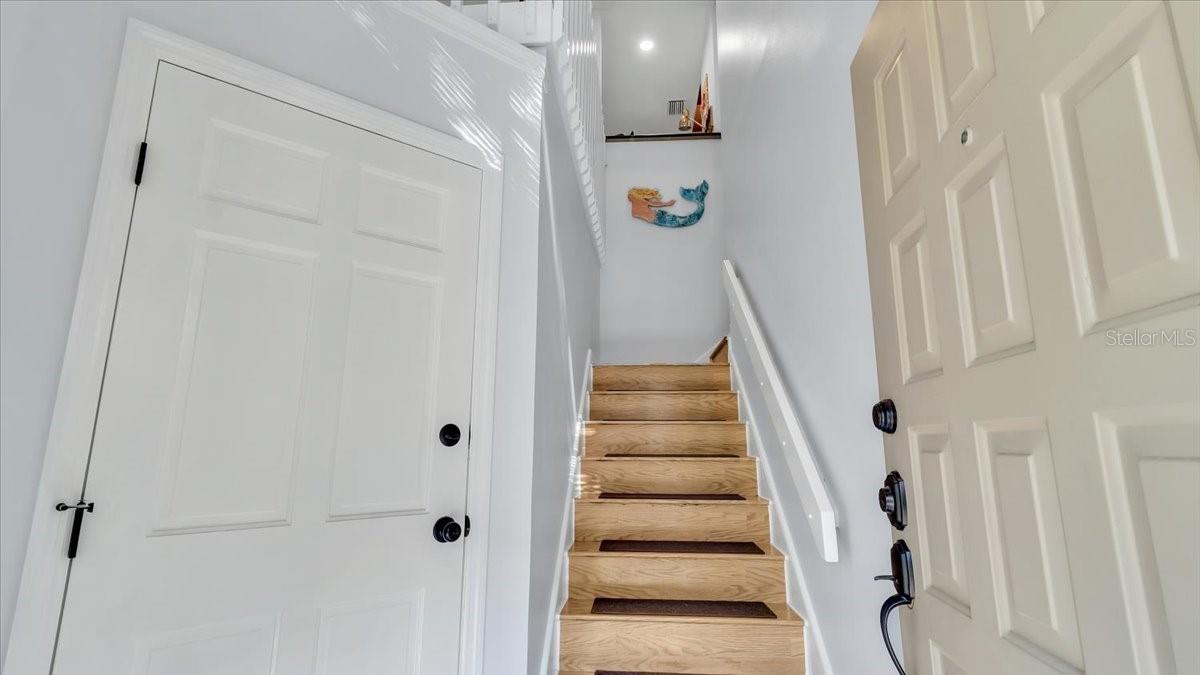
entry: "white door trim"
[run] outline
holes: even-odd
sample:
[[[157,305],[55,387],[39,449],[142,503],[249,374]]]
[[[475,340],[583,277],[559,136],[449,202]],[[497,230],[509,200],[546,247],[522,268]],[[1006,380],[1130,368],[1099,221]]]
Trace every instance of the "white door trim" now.
[[[158,63],[163,60],[479,169],[483,175],[476,304],[467,508],[474,525],[464,556],[464,585],[460,642],[460,673],[478,672],[482,641],[487,557],[502,193],[502,168],[489,165],[480,151],[467,142],[133,19],[129,20],[71,323],[63,362],[4,671],[10,673],[47,673],[49,668],[68,567],[65,549],[69,518],[52,510],[55,502],[76,500],[83,481],[121,276],[125,245],[136,193],[133,176],[150,109]],[[153,171],[154,148],[148,150],[147,169]]]

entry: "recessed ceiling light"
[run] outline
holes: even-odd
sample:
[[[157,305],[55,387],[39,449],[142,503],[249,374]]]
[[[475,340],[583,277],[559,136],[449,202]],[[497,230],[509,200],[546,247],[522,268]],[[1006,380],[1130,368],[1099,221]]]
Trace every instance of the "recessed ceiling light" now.
[[[639,44],[640,49],[643,51],[650,51],[655,47],[655,43],[651,40],[647,39],[646,40],[642,40]]]

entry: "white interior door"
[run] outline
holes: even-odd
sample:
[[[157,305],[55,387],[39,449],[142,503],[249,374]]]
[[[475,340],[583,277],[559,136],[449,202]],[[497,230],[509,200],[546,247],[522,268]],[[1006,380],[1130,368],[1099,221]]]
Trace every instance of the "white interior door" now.
[[[80,549],[70,573],[54,670],[58,673],[219,674],[314,673],[457,673],[464,543],[436,543],[432,525],[443,514],[464,521],[481,172],[472,167],[161,61],[147,130],[148,160],[136,201],[84,495],[97,506],[85,519]],[[439,442],[439,428],[448,422],[461,426],[463,440],[450,448]]]
[[[915,556],[916,604],[901,613],[908,673],[1051,673],[1184,674],[1200,672],[1200,314],[1200,4],[1180,1],[1062,2],[1043,0],[976,2],[881,2],[852,68],[852,76],[881,393],[898,406],[899,430],[886,438],[887,464],[909,482],[910,526],[894,536],[907,540]]]

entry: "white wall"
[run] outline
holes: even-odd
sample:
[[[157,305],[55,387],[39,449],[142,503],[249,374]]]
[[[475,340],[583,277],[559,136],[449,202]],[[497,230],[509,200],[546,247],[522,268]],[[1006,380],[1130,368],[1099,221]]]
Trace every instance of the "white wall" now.
[[[869,409],[878,397],[849,73],[849,67],[874,7],[874,2],[741,3],[720,1],[717,8],[722,127],[721,155],[726,203],[735,214],[726,227],[729,256],[736,265],[838,509],[840,562],[822,562],[803,518],[791,517],[789,523],[812,601],[811,612],[819,618],[833,673],[886,673],[890,666],[878,631],[878,610],[892,586],[870,580],[873,575],[889,572],[890,529],[874,498],[885,474],[881,438],[869,421]],[[803,514],[795,485],[776,476],[778,505],[788,513]],[[763,449],[772,468],[787,466],[768,424]],[[753,410],[757,420],[770,419],[762,408]],[[747,396],[751,409],[762,404]]]
[[[721,262],[724,256],[723,205],[727,201],[717,157],[720,140],[685,140],[607,143],[607,261],[600,274],[598,363],[692,362],[727,331],[729,314],[721,284]],[[691,212],[695,205],[679,197],[679,187],[694,187],[706,178],[710,185],[705,214],[697,224],[682,228],[663,228],[632,217],[626,194],[630,187],[651,187],[660,190],[664,198],[678,200],[671,212],[683,214]]]
[[[594,15],[602,25],[603,99],[605,133],[611,135],[635,132],[639,134],[676,133],[679,115],[669,115],[668,100],[683,99],[689,111],[693,109],[699,85],[697,77],[703,44],[714,11],[712,0],[593,0]],[[656,44],[651,51],[640,50],[639,43],[647,38]]]
[[[557,648],[555,626],[560,605],[565,596],[565,551],[571,539],[573,491],[572,478],[578,419],[582,412],[588,377],[588,359],[595,342],[595,321],[600,265],[592,239],[583,198],[576,179],[569,136],[557,107],[556,87],[547,87],[544,108],[542,203],[539,221],[539,264],[533,482],[531,513],[531,545],[528,673],[545,673],[548,666],[556,666]]]
[[[488,673],[519,673],[526,667],[536,308],[538,195],[542,73],[524,70],[440,29],[457,16],[429,26],[384,3],[263,1],[236,3],[51,2],[28,6],[3,4],[1,43],[3,47],[0,191],[0,355],[0,605],[0,653],[5,651],[82,254],[127,18],[135,17],[464,139],[481,148],[488,160],[504,166],[502,251],[495,435],[485,660]]]

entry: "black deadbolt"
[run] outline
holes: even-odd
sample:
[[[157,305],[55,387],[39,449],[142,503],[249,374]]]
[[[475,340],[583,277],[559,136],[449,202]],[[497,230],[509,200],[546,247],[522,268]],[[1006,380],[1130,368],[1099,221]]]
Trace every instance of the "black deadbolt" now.
[[[880,509],[886,514],[893,527],[899,530],[904,530],[907,524],[907,510],[906,487],[905,482],[900,473],[892,470],[885,479],[884,487],[878,491]]]
[[[446,424],[441,429],[439,433],[439,437],[442,444],[448,447],[456,445],[461,440],[461,432],[458,426],[454,424]]]
[[[884,433],[893,434],[897,428],[897,411],[894,402],[890,399],[883,399],[872,407],[872,420],[875,427]]]
[[[451,543],[456,541],[463,535],[463,529],[451,516],[443,516],[437,520],[433,527],[433,535],[436,541],[443,543]]]

